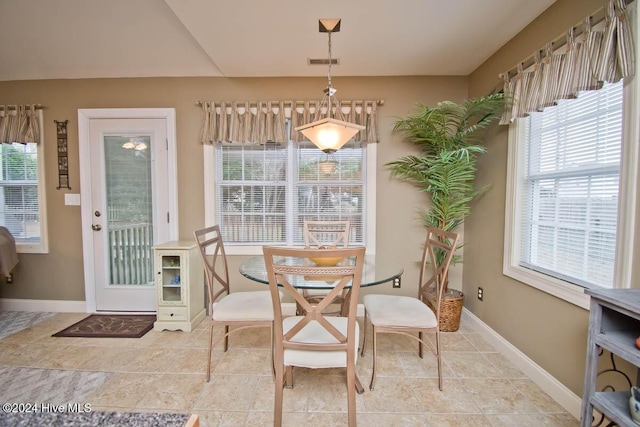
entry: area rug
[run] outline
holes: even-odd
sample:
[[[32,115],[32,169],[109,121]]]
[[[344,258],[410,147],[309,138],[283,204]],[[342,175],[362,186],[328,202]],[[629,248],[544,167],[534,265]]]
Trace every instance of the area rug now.
[[[0,402],[35,402],[42,403],[46,402],[52,405],[65,405],[69,403],[92,403],[89,399],[91,395],[111,378],[115,374],[110,372],[77,371],[0,366]],[[0,425],[7,426],[15,426],[16,424],[3,423],[0,418]]]
[[[145,427],[149,426],[176,427],[183,427],[190,418],[190,414],[170,413],[131,413],[92,411],[84,412],[67,412],[66,408],[74,406],[63,406],[66,412],[58,413],[43,412],[15,413],[0,413],[0,425],[18,427],[39,427],[62,426],[85,427]],[[82,403],[79,408],[83,408]]]
[[[42,321],[55,315],[57,313],[49,312],[31,312],[9,311],[4,312],[0,312],[0,339],[34,325]]]
[[[86,318],[72,325],[53,335],[53,337],[75,337],[98,338],[140,338],[153,328],[153,324],[156,319],[156,315],[112,315],[92,314]]]

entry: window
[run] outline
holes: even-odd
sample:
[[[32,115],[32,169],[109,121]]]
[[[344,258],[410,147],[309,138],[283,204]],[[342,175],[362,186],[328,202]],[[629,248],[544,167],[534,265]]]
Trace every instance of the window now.
[[[350,220],[352,231],[350,243],[365,245],[366,151],[364,144],[351,143],[329,156],[310,144],[304,146],[290,141],[286,144],[216,144],[216,221],[221,227],[226,246],[295,245],[303,245],[302,227],[304,219],[325,220]]]
[[[45,201],[44,194],[44,158],[42,154],[43,146],[33,143],[15,143],[11,144],[0,144],[0,167],[1,171],[0,182],[0,224],[8,228],[15,239],[18,252],[26,252],[43,253],[47,252]],[[43,129],[42,122],[42,111],[39,115],[41,131]]]
[[[625,179],[631,171],[621,163],[622,152],[635,149],[623,126],[625,111],[634,109],[625,100],[625,87],[621,82],[606,85],[600,90],[580,93],[576,100],[560,100],[557,105],[519,120],[511,126],[509,141],[509,162],[507,200],[504,274],[584,306],[586,299],[581,298],[584,287],[628,287],[625,256],[630,250],[621,250],[624,240],[618,241],[618,237],[633,224],[633,218],[622,208],[632,202],[623,196],[628,193],[627,187],[635,184],[635,178]]]

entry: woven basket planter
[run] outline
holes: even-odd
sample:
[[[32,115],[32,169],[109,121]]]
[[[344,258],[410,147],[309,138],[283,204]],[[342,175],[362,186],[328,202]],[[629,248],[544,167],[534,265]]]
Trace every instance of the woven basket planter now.
[[[448,289],[447,294],[444,295],[440,303],[440,311],[439,328],[441,332],[456,332],[459,328],[464,296],[462,292],[454,289]],[[426,301],[427,305],[435,312],[435,308],[431,301],[431,298],[427,298]]]

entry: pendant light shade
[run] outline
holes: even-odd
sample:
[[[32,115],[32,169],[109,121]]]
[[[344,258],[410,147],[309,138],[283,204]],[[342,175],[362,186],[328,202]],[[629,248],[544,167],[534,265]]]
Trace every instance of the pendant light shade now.
[[[305,137],[311,141],[321,150],[328,153],[337,151],[339,149],[359,132],[366,127],[332,118],[325,118],[302,126],[297,127],[296,130],[302,132]]]
[[[334,96],[336,89],[332,87],[331,80],[331,67],[332,63],[331,50],[331,34],[340,30],[341,19],[319,19],[319,31],[328,33],[329,60],[328,85],[324,91],[324,95],[319,106],[315,113],[314,121],[310,123],[296,127],[295,130],[302,132],[302,134],[324,152],[329,153],[337,151],[360,131],[365,129],[365,126],[360,125],[344,121],[339,101]],[[321,111],[326,111],[327,117],[320,118]],[[335,103],[335,117],[331,117],[334,112],[333,103]]]

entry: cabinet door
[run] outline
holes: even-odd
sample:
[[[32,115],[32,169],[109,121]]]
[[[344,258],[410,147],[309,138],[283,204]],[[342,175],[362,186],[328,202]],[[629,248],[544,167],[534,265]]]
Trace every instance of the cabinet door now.
[[[156,258],[156,265],[158,269],[157,275],[158,283],[158,301],[159,305],[186,305],[186,297],[183,284],[184,280],[184,268],[185,258],[183,253],[177,252],[170,252],[158,251]]]

